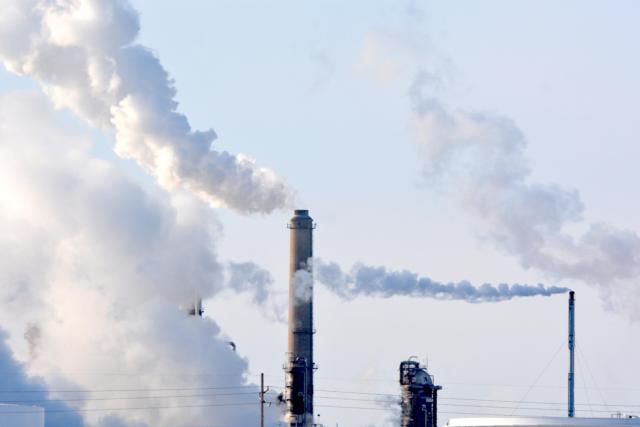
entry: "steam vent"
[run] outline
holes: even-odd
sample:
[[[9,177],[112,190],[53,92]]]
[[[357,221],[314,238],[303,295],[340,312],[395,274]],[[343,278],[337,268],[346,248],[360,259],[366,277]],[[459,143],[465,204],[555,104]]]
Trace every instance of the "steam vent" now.
[[[286,368],[286,391],[287,413],[286,420],[290,427],[309,427],[313,425],[313,373],[314,369],[313,354],[313,290],[312,267],[310,261],[313,255],[313,243],[312,238],[314,223],[307,210],[294,210],[294,216],[287,225],[290,231],[289,308],[288,357]]]
[[[402,411],[401,418],[401,427],[437,427],[437,391],[443,388],[434,384],[433,377],[429,374],[425,368],[421,368],[419,362],[411,360],[401,362],[399,370],[402,395],[401,406]]]

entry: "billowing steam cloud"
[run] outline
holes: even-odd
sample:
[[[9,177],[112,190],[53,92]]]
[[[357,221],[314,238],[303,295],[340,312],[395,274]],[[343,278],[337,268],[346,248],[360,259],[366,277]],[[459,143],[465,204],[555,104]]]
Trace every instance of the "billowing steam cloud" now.
[[[400,295],[421,298],[430,298],[442,300],[461,300],[474,303],[504,301],[519,297],[546,296],[567,292],[568,288],[558,287],[546,287],[541,284],[536,286],[515,284],[511,285],[503,284],[495,286],[487,283],[477,287],[466,281],[455,283],[441,283],[405,270],[399,271],[391,271],[383,267],[377,267],[367,266],[359,263],[354,265],[350,272],[345,272],[335,263],[325,263],[315,258],[313,263],[315,278],[341,297],[349,299],[364,295],[387,298]]]
[[[257,418],[256,389],[249,381],[246,360],[229,348],[227,338],[213,320],[186,316],[178,305],[192,302],[193,295],[209,298],[219,296],[228,286],[224,265],[218,261],[214,245],[219,227],[211,207],[188,193],[167,193],[156,188],[144,189],[107,162],[90,156],[90,145],[79,136],[63,130],[47,100],[35,94],[0,94],[0,260],[0,325],[9,332],[6,351],[0,339],[0,370],[3,390],[42,390],[32,396],[22,392],[22,399],[61,399],[68,412],[47,414],[47,427],[160,427],[217,425],[248,426]],[[14,358],[24,363],[25,375],[36,376],[42,380],[7,383],[3,373],[17,370]],[[13,395],[0,395],[0,401],[19,400]],[[276,410],[266,412],[272,422],[277,418]],[[53,402],[36,404],[53,408]],[[58,391],[80,390],[71,394]],[[254,289],[237,288],[244,293]]]
[[[0,329],[0,366],[2,370],[2,384],[0,388],[0,402],[23,406],[8,414],[0,414],[0,425],[18,425],[24,415],[19,412],[30,412],[29,405],[37,405],[44,408],[49,414],[48,426],[83,427],[82,417],[64,402],[51,399],[44,382],[37,378],[30,378],[26,373],[23,366],[14,359],[12,352],[6,342],[7,334]],[[23,393],[27,390],[33,391],[29,393]]]
[[[640,237],[634,232],[603,223],[592,223],[583,235],[577,237],[566,231],[566,226],[580,221],[584,208],[577,191],[565,189],[555,184],[542,184],[529,181],[530,172],[525,155],[526,139],[513,121],[508,118],[488,113],[449,110],[436,98],[427,94],[430,79],[426,73],[418,73],[410,92],[413,104],[413,123],[416,137],[422,156],[425,176],[428,181],[453,190],[459,197],[465,211],[473,214],[480,224],[483,235],[495,243],[504,252],[517,256],[524,268],[534,268],[555,279],[576,279],[598,286],[607,299],[619,307],[626,307],[633,317],[637,318],[637,310],[633,309],[640,300],[637,283],[640,278]]]
[[[291,191],[272,171],[257,166],[249,157],[211,149],[217,134],[212,130],[201,132],[192,130],[186,117],[176,111],[175,88],[166,71],[149,49],[134,43],[139,30],[138,15],[126,0],[70,0],[54,1],[32,0],[0,0],[0,58],[9,71],[35,78],[58,106],[69,108],[93,125],[115,128],[117,139],[115,150],[121,157],[133,159],[168,189],[186,188],[216,205],[225,205],[243,213],[268,212],[288,206],[293,198]]]

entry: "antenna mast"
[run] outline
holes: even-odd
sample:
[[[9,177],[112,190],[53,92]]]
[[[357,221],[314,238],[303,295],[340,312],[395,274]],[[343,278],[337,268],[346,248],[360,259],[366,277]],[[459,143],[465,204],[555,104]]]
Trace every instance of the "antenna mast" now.
[[[575,292],[570,290],[569,297],[569,330],[568,343],[570,355],[568,381],[568,417],[574,417],[575,413],[575,383],[574,379],[575,371]]]

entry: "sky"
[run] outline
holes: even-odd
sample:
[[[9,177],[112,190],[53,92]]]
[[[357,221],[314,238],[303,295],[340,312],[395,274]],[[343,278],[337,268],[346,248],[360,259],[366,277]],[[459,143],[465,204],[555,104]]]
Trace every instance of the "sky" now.
[[[87,46],[87,51],[119,59],[104,34],[149,47],[174,82],[178,116],[171,114],[171,96],[153,61],[129,64],[121,76],[132,103],[111,103],[116,90],[86,102],[71,59],[14,68],[25,59],[14,52],[32,27],[3,20],[0,26],[0,122],[2,151],[1,254],[9,261],[0,273],[5,285],[0,319],[6,346],[33,381],[18,373],[15,387],[43,383],[51,390],[79,387],[92,399],[108,388],[147,388],[156,393],[169,388],[243,387],[257,382],[262,371],[273,391],[283,387],[287,324],[277,319],[288,284],[288,221],[293,207],[308,209],[316,222],[314,254],[348,272],[355,263],[407,271],[442,282],[546,284],[571,288],[577,292],[578,416],[606,416],[618,409],[626,411],[640,398],[638,355],[638,223],[638,123],[635,105],[640,95],[638,46],[640,5],[632,1],[524,1],[302,2],[120,0],[67,2],[89,5],[88,25],[53,19],[51,45]],[[325,425],[392,426],[397,413],[364,393],[398,394],[397,369],[400,361],[416,355],[443,386],[439,421],[467,413],[512,413],[506,401],[555,402],[520,414],[564,415],[568,355],[566,351],[566,294],[481,303],[401,296],[358,295],[346,300],[320,283],[315,290],[317,420]],[[107,403],[80,400],[68,402],[87,426],[118,427],[229,425],[244,425],[257,416],[256,406],[84,411]],[[209,144],[212,149],[255,158],[255,168],[234,157],[220,184],[189,162],[202,153],[192,147]],[[222,278],[231,263],[253,263],[273,276],[265,298],[255,289],[239,290]],[[193,324],[177,308],[195,292],[206,295],[204,324]],[[164,149],[180,157],[179,166],[147,160]],[[471,407],[464,398],[499,400],[498,408]],[[214,129],[217,139],[185,131],[181,117],[187,117],[192,130]],[[179,406],[185,399],[167,398],[148,406]],[[269,422],[278,425],[278,408],[268,407]],[[0,4],[19,10],[21,2],[3,0]],[[237,353],[228,353],[227,340],[236,343]],[[253,174],[248,182],[236,167]],[[111,407],[134,405],[117,400]],[[203,395],[194,404],[210,404]],[[5,370],[18,370],[15,360]]]

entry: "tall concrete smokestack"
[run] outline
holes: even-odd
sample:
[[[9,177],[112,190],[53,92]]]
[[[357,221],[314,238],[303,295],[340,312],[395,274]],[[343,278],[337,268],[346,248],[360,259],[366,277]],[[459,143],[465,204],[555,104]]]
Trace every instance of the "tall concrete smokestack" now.
[[[314,223],[307,210],[295,210],[294,215],[288,225],[290,232],[290,265],[288,353],[288,359],[286,367],[286,389],[287,413],[286,420],[290,427],[309,427],[313,425],[313,374],[314,370],[313,355],[313,305],[312,300],[313,284],[310,260],[313,255],[313,235]]]

